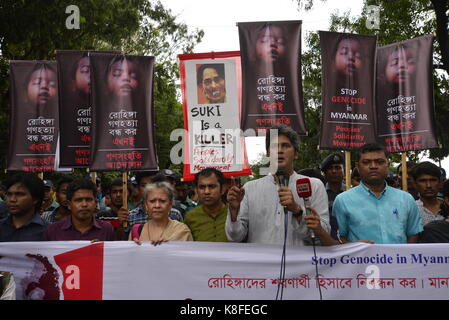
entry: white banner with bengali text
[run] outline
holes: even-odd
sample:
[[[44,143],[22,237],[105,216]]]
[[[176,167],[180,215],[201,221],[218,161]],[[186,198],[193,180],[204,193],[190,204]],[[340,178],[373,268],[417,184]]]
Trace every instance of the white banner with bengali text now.
[[[284,281],[279,280],[282,246],[235,243],[169,242],[155,247],[147,242],[139,246],[132,242],[106,242],[92,243],[85,241],[67,242],[21,242],[0,244],[0,271],[11,271],[14,275],[17,299],[99,299],[230,300],[275,300],[279,285],[283,287],[283,299],[319,299],[319,287],[324,300],[339,299],[449,299],[449,244],[383,245],[372,245],[357,243],[331,247],[317,247],[315,260],[312,247],[288,247],[286,253],[286,267]]]

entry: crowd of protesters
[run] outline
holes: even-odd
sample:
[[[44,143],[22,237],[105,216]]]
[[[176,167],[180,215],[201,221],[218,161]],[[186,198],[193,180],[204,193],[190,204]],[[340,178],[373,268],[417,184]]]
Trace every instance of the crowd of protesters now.
[[[396,168],[396,174],[391,173],[389,155],[382,146],[375,144],[366,145],[360,148],[355,168],[345,168],[342,153],[332,153],[316,167],[293,171],[293,162],[301,156],[297,134],[288,126],[279,126],[277,140],[266,137],[267,156],[278,164],[278,171],[240,186],[239,178],[227,178],[218,170],[209,167],[197,173],[193,182],[183,181],[180,175],[168,169],[134,172],[127,184],[127,200],[124,204],[122,179],[117,179],[102,187],[101,196],[98,191],[98,185],[89,179],[74,179],[68,173],[58,181],[42,180],[32,173],[12,173],[0,187],[0,242],[29,241],[49,241],[88,240],[93,241],[130,240],[139,244],[147,240],[156,245],[168,241],[187,241],[246,242],[279,244],[283,242],[285,220],[290,214],[287,243],[295,245],[308,245],[313,233],[322,245],[337,245],[354,241],[383,244],[429,242],[449,242],[449,182],[444,169],[430,162],[407,163],[407,192],[402,191],[401,166]],[[297,196],[295,181],[310,176],[312,192],[309,207]],[[279,179],[279,171],[290,178],[288,185],[282,185]],[[351,181],[345,181],[345,170],[351,169]]]

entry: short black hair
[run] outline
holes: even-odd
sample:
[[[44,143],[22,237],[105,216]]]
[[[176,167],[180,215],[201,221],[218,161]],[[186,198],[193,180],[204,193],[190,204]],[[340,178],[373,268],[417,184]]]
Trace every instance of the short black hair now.
[[[295,131],[290,127],[286,125],[280,124],[281,125],[276,125],[271,128],[271,129],[266,131],[266,137],[265,142],[267,155],[269,152],[270,145],[271,143],[271,139],[270,134],[271,130],[277,130],[277,134],[278,136],[283,135],[287,137],[290,141],[294,147],[295,151],[299,153],[299,136],[297,132]]]
[[[135,177],[138,186],[139,184],[140,186],[140,182],[142,178],[147,177],[151,177],[157,174],[159,172],[157,171],[152,170],[149,170],[145,171],[137,171]]]
[[[161,173],[156,173],[158,174],[154,175],[151,181],[151,183],[162,182],[170,182],[170,181],[168,177]]]
[[[121,187],[122,185],[123,187],[123,182],[121,178],[117,178],[113,180],[110,184],[110,189],[112,189],[112,187],[117,186]]]
[[[59,192],[62,186],[62,185],[68,183],[69,185],[72,181],[73,183],[74,178],[70,176],[64,176],[58,181],[56,189],[56,192]]]
[[[220,77],[224,79],[225,77],[224,64],[220,63],[222,64],[204,64],[199,67],[197,71],[197,83],[198,85],[202,85],[203,81],[203,76],[204,70],[210,68],[210,69],[214,69]]]
[[[26,172],[21,172],[13,175],[7,179],[5,185],[7,190],[15,184],[19,183],[25,187],[29,192],[34,200],[37,200],[37,204],[35,206],[35,211],[39,211],[42,205],[43,200],[45,191],[44,183],[43,180],[39,179],[35,174]]]
[[[378,143],[368,143],[370,144],[366,144],[359,148],[358,153],[358,161],[359,161],[362,154],[370,152],[379,152],[379,151],[384,153],[386,158],[389,159],[389,153],[385,148],[385,147]]]
[[[406,163],[407,171],[411,169],[414,169],[412,168],[418,164],[413,161],[407,161]],[[402,172],[402,163],[400,163],[396,169],[396,173],[398,174]]]
[[[198,184],[199,178],[203,176],[204,177],[208,177],[214,174],[216,176],[221,188],[225,183],[225,178],[223,174],[220,170],[211,167],[203,169],[195,174],[195,178],[194,183],[196,187]]]
[[[89,179],[76,179],[71,183],[70,183],[68,187],[66,192],[68,201],[69,200],[71,200],[75,192],[79,190],[91,190],[95,199],[97,196],[97,188],[95,184]]]
[[[420,176],[424,174],[432,176],[437,178],[441,181],[441,172],[440,167],[428,161],[426,161],[418,164],[414,166],[412,171],[411,174],[412,176],[415,180]]]

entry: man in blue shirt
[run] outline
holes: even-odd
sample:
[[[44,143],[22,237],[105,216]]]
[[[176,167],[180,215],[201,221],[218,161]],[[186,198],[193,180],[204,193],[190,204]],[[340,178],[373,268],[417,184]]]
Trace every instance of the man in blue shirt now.
[[[338,195],[335,200],[333,207],[333,213],[337,218],[340,236],[342,242],[353,242],[357,241],[371,243],[386,244],[417,243],[418,235],[423,229],[420,215],[414,199],[409,193],[391,187],[386,184],[385,179],[387,177],[389,164],[388,155],[384,148],[378,144],[367,144],[360,148],[357,167],[361,176],[361,184],[358,186]]]

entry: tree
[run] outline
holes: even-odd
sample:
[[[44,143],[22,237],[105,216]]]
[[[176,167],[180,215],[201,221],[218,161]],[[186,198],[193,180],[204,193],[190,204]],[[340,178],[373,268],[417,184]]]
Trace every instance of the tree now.
[[[0,5],[0,149],[8,150],[8,137],[9,97],[8,60],[54,60],[56,49],[93,50],[121,50],[127,54],[142,55],[152,55],[156,57],[154,93],[154,102],[157,126],[156,131],[157,149],[161,167],[169,167],[168,154],[172,144],[167,137],[174,128],[182,127],[182,110],[177,98],[177,93],[175,81],[177,77],[177,68],[176,53],[190,53],[205,33],[200,30],[189,30],[185,24],[177,22],[175,16],[158,1],[142,0],[85,0],[81,1],[47,0],[3,0]],[[65,11],[66,7],[73,4],[79,6],[80,16],[80,29],[66,29],[66,21],[69,16]],[[2,153],[0,167],[4,167],[5,159]]]
[[[422,0],[415,1],[405,0],[365,0],[363,4],[363,12],[361,16],[352,16],[348,12],[341,15],[331,15],[329,31],[376,35],[380,46],[420,36],[426,34],[436,34],[434,49],[434,89],[436,121],[438,138],[441,145],[441,149],[432,149],[429,154],[430,158],[438,161],[449,155],[449,128],[447,124],[449,120],[449,30],[448,26],[449,0],[434,0],[430,1]],[[319,41],[317,34],[310,34],[306,40],[309,48],[303,55],[304,94],[306,103],[307,125],[310,135],[302,140],[307,142],[303,147],[307,155],[314,151],[317,156],[316,148],[318,141],[314,135],[317,131],[316,115],[321,115],[321,73]],[[366,28],[366,22],[368,18],[366,8],[371,5],[377,5],[380,9],[380,30]],[[299,7],[309,11],[313,6],[314,0],[303,1],[297,0]],[[420,152],[409,153],[410,158],[419,158]],[[396,161],[400,158],[396,156]]]

